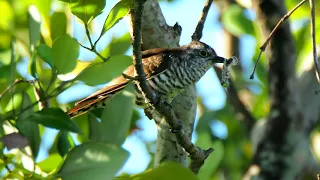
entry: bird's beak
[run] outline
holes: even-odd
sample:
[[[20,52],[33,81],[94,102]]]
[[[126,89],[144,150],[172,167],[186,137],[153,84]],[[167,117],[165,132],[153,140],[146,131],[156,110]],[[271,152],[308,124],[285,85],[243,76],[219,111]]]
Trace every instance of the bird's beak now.
[[[213,58],[214,62],[215,63],[225,63],[223,62],[227,61],[227,59],[219,56],[216,56]]]

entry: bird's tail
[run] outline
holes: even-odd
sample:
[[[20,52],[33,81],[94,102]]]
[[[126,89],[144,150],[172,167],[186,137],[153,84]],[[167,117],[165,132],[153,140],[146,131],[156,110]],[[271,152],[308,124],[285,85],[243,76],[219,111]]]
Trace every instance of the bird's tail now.
[[[105,106],[106,104],[106,100],[110,98],[124,89],[129,82],[130,81],[122,77],[118,77],[115,81],[113,85],[106,86],[106,87],[91,95],[86,98],[81,100],[82,101],[77,102],[73,108],[67,111],[67,114],[72,118],[78,116],[91,110],[96,108]]]

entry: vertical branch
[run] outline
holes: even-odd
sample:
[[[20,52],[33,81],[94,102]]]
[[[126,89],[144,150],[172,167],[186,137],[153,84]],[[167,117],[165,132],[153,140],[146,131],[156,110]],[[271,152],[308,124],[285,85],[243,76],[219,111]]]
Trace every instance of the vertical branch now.
[[[136,6],[135,13],[136,15],[134,19],[133,28],[133,59],[136,72],[137,72],[140,86],[145,97],[146,97],[153,102],[155,102],[155,95],[151,88],[149,86],[146,80],[146,78],[142,63],[141,46],[141,24],[142,20],[143,8],[145,1],[141,0],[136,0]]]
[[[190,169],[195,173],[197,173],[203,164],[205,160],[213,151],[212,147],[207,150],[203,150],[197,147],[192,143],[190,138],[188,134],[184,130],[181,126],[180,122],[174,112],[170,105],[160,99],[158,99],[149,86],[145,78],[145,74],[143,69],[141,57],[141,24],[143,12],[143,4],[145,1],[136,0],[136,7],[133,24],[132,23],[133,29],[133,35],[134,43],[133,41],[134,65],[138,75],[138,82],[140,85],[143,94],[146,98],[150,100],[150,104],[152,104],[159,113],[164,117],[164,121],[169,124],[170,128],[174,134],[168,131],[167,127],[165,130],[169,133],[175,136],[175,144],[182,147],[186,152],[190,155],[191,161]],[[165,159],[160,159],[159,163],[163,161],[163,160],[168,161]]]
[[[167,25],[157,0],[148,0],[144,5],[143,19],[142,23],[142,35],[143,49],[162,48],[169,48],[178,47],[181,33],[181,27],[177,23],[172,27]],[[155,166],[157,166],[166,161],[174,161],[186,167],[188,166],[188,159],[187,154],[185,151],[177,141],[176,135],[169,131],[170,127],[162,115],[153,117],[156,122],[160,122],[159,125],[157,139],[156,143]],[[183,127],[188,137],[191,138],[194,122],[196,115],[196,91],[195,86],[191,86],[173,100],[171,104],[177,117],[182,120]],[[135,15],[134,11],[131,11],[128,17],[130,25],[129,27],[133,27]],[[132,28],[130,34],[133,36]]]
[[[192,40],[194,40],[199,41],[202,37],[202,33],[204,26],[205,20],[206,22],[207,15],[211,5],[212,5],[213,0],[207,0],[207,1],[203,9],[203,11],[200,19],[195,30],[195,31],[192,36]]]
[[[319,79],[320,73],[319,64],[317,58],[316,42],[316,38],[315,23],[315,7],[314,0],[309,0],[310,9],[311,15],[310,14],[311,24],[310,22],[311,28],[312,44],[313,52],[313,56],[314,64],[316,71],[317,79],[319,83],[320,81],[320,77]]]

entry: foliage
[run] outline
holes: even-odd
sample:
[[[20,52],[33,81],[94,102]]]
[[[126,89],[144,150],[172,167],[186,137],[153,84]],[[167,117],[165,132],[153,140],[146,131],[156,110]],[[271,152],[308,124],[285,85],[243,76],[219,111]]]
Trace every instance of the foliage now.
[[[70,25],[70,16],[67,12],[69,7],[72,14],[79,18],[84,24],[84,29],[89,30],[93,19],[103,12],[105,5],[104,0],[62,2],[40,1],[10,1],[0,0],[1,7],[5,7],[7,13],[6,18],[1,19],[0,35],[5,40],[1,42],[0,62],[1,74],[0,82],[1,92],[1,142],[1,169],[3,178],[11,178],[15,177],[20,179],[27,177],[34,179],[50,179],[60,177],[64,179],[76,178],[85,179],[92,177],[96,179],[111,179],[119,170],[128,157],[128,153],[121,147],[129,132],[131,118],[135,119],[133,113],[133,88],[129,87],[122,93],[113,98],[101,112],[98,110],[80,117],[72,119],[64,112],[66,105],[57,103],[56,96],[79,81],[92,85],[106,83],[121,73],[132,61],[131,57],[123,55],[132,42],[127,34],[118,39],[114,39],[106,49],[100,53],[108,59],[107,63],[100,59],[89,62],[83,62],[79,59],[80,47],[78,40],[71,36]],[[98,40],[111,28],[128,13],[132,3],[127,0],[119,3],[110,11]],[[41,140],[47,128],[53,128],[59,130],[48,156],[44,161],[37,162]],[[18,64],[26,60],[29,62],[28,75],[20,75]],[[60,5],[50,16],[49,11],[55,3]],[[64,82],[59,75],[76,77]],[[11,86],[17,78],[25,78],[33,81],[18,81]],[[11,151],[5,154],[5,149],[21,148],[19,151]],[[71,136],[72,131],[78,137],[76,141]],[[28,18],[22,18],[23,14],[28,14]],[[25,157],[31,157],[25,162]],[[90,32],[87,33],[91,41]],[[124,125],[118,127],[119,122]]]
[[[101,14],[106,5],[105,0],[75,0],[71,2],[67,0],[60,1],[42,0],[27,1],[11,0],[0,0],[0,6],[5,15],[0,20],[0,131],[1,141],[0,164],[1,178],[8,179],[12,178],[51,179],[59,177],[66,179],[74,178],[81,179],[109,179],[114,178],[127,159],[129,155],[121,146],[128,135],[137,128],[135,122],[140,118],[134,105],[133,87],[129,87],[109,101],[104,109],[98,109],[73,119],[69,118],[64,112],[72,104],[63,104],[58,101],[57,96],[69,88],[81,82],[91,86],[104,84],[120,74],[132,61],[131,57],[124,55],[131,45],[129,32],[118,38],[114,38],[101,52],[96,51],[96,46],[102,36],[107,35],[109,30],[117,24],[134,6],[131,0],[122,0],[114,6],[105,18],[103,28],[98,32],[89,32],[96,18]],[[234,179],[240,179],[250,162],[252,154],[251,146],[245,126],[237,120],[231,105],[227,104],[223,109],[215,112],[211,111],[200,100],[199,105],[202,110],[199,115],[200,119],[196,129],[197,137],[197,145],[203,147],[212,147],[216,150],[207,160],[197,178],[187,169],[176,164],[168,163],[160,167],[146,171],[140,174],[127,176],[121,176],[117,179],[154,179],[158,178],[173,179],[217,179],[221,177],[223,172],[229,175],[225,178]],[[244,103],[258,120],[264,117],[269,113],[266,72],[266,61],[264,57],[257,68],[258,81],[250,82],[241,73],[248,74],[248,69],[235,73],[236,84],[239,88],[239,93]],[[259,24],[250,16],[251,10],[234,3],[221,17],[221,24],[229,32],[239,38],[246,36],[254,36],[256,41],[255,54],[252,60],[256,59],[261,39],[261,33],[258,29]],[[308,14],[308,8],[303,6],[291,18],[291,22],[299,24],[294,33],[298,59],[297,68],[298,72],[302,71],[306,56],[311,52],[311,45],[305,42],[310,40]],[[44,134],[49,127],[59,131],[50,150],[46,159],[41,162],[37,161],[41,141],[45,141]],[[88,38],[85,42],[74,38],[71,21],[76,18],[81,22]],[[225,139],[217,137],[210,127],[212,122],[221,122],[228,127],[228,135]],[[85,48],[99,55],[92,61],[78,58],[80,53]],[[96,42],[92,42],[90,33],[98,34]],[[292,8],[296,2],[287,0],[287,7]],[[28,62],[28,73],[21,73]],[[87,42],[91,43],[89,47],[80,48]],[[15,83],[19,78],[24,80]],[[69,80],[62,80],[65,76]],[[317,29],[320,27],[318,20]],[[106,59],[101,59],[100,55]]]

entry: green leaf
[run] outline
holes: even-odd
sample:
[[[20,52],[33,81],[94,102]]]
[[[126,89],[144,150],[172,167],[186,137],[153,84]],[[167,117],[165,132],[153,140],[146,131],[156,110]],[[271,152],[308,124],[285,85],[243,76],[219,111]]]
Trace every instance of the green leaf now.
[[[76,61],[79,55],[79,46],[77,41],[73,38],[67,35],[63,36],[61,36],[56,39],[53,44],[52,51],[52,55],[54,67],[58,70],[59,74],[65,74],[73,70],[76,66]]]
[[[37,54],[33,53],[31,59],[29,67],[31,69],[29,69],[32,76],[36,78],[38,77],[37,73],[36,64],[36,55]]]
[[[4,66],[0,66],[0,92],[3,92],[11,83],[11,79],[9,78],[10,76],[11,69],[10,65],[2,65]],[[0,102],[1,104],[3,103],[3,99],[2,98]],[[4,96],[0,97],[3,98],[4,98]]]
[[[99,53],[104,57],[106,57],[118,55],[123,55],[129,48],[132,44],[132,40],[130,34],[131,33],[126,33],[119,38],[117,38],[113,37],[111,41],[107,47],[101,52]],[[102,62],[102,60],[100,57],[96,57],[96,59],[92,62]]]
[[[78,127],[74,124],[74,122],[70,120],[70,117],[59,108],[46,108],[42,110],[34,113],[30,115],[27,119],[27,120],[32,121],[36,123],[41,124],[44,126],[57,129],[65,130],[77,133],[81,133],[81,132]]]
[[[112,98],[107,103],[102,113],[101,122],[91,121],[96,123],[90,125],[90,139],[96,141],[109,143],[118,145],[120,146],[125,140],[128,134],[132,115],[133,111],[134,101],[134,96],[127,91],[125,91],[119,94]]]
[[[107,17],[104,23],[104,25],[100,35],[101,38],[105,33],[106,32],[120,21],[124,16],[128,14],[128,13],[132,7],[134,3],[133,4],[132,0],[124,0],[120,1],[112,8]]]
[[[199,147],[212,147],[214,148],[214,152],[205,160],[204,164],[201,168],[197,176],[198,176],[199,179],[209,179],[219,166],[223,159],[224,155],[224,147],[221,141],[218,141],[212,142],[210,135],[210,132],[203,132],[199,134],[198,135],[198,139],[196,145]]]
[[[173,180],[198,180],[198,178],[188,169],[177,163],[173,162],[167,162],[158,167],[147,171],[140,174],[131,176],[132,177],[122,178],[120,177],[116,179],[123,180],[137,180],[135,179],[144,180],[158,179]]]
[[[52,51],[50,47],[45,44],[40,44],[36,49],[40,57],[47,63],[52,67],[53,67],[52,56]]]
[[[68,131],[61,130],[58,135],[57,137],[58,139],[57,144],[57,148],[59,153],[62,157],[65,156],[74,145],[74,143],[71,136],[68,132]]]
[[[78,134],[77,139],[80,143],[82,143],[88,141],[89,137],[89,124],[90,120],[88,118],[88,114],[90,113],[87,113],[80,116],[76,116],[78,117],[73,118],[73,120],[76,124],[81,130],[82,134]],[[97,109],[99,109],[98,107]]]
[[[0,3],[1,11],[6,13],[5,14],[5,15],[1,17],[0,22],[0,29],[5,31],[9,31],[10,30],[13,28],[13,22],[15,17],[14,16],[14,11],[11,4],[7,1],[1,0]],[[1,45],[3,43],[1,42],[0,42]]]
[[[244,34],[248,34],[254,36],[255,34],[253,24],[253,22],[244,16],[243,9],[238,5],[231,5],[225,12],[222,16],[222,18],[221,20],[223,25],[227,30],[228,31],[235,36],[240,36]]]
[[[50,24],[51,38],[53,42],[56,38],[57,38],[66,34],[67,28],[67,18],[65,13],[63,12],[54,12],[51,17],[51,26]]]
[[[18,109],[23,102],[23,98],[26,98],[24,97],[19,93],[17,93],[13,95],[10,99],[10,100],[5,109],[6,112],[8,112],[12,110]]]
[[[128,152],[117,146],[108,144],[93,142],[88,142],[76,147],[69,152],[62,166],[57,175],[63,179],[75,179],[79,180],[96,179],[112,179],[117,172],[121,168],[128,157]]]
[[[61,1],[68,2],[72,13],[80,19],[86,24],[89,24],[91,20],[92,20],[97,16],[102,13],[103,8],[104,9],[106,1],[104,0],[71,0],[73,1],[67,0],[63,0]]]
[[[91,86],[105,83],[120,75],[131,63],[132,65],[132,58],[129,56],[121,55],[117,55],[119,56],[114,56],[110,58],[107,62],[97,63],[95,63],[82,71],[76,78],[78,80],[82,81]]]
[[[36,47],[38,40],[39,42],[40,36],[40,30],[41,20],[41,16],[36,6],[32,5],[29,7],[28,14],[28,20],[29,34],[30,40],[29,38],[30,45],[30,49],[32,53],[34,47]]]
[[[52,153],[54,154],[50,154],[49,157],[42,161],[36,164],[40,167],[40,169],[43,171],[48,173],[54,171],[59,165],[62,161],[62,157],[57,153]]]
[[[49,18],[50,10],[51,10],[52,0],[34,0],[31,2],[35,4],[35,5],[39,10],[39,11],[44,19],[48,22]]]
[[[16,123],[17,128],[21,134],[28,138],[29,144],[31,148],[33,157],[35,159],[37,156],[39,150],[40,142],[41,140],[39,127],[37,123],[30,121],[29,121],[26,119],[33,111],[31,107],[29,110],[27,110],[20,115],[17,121],[17,125]],[[27,107],[32,104],[31,100],[27,93],[23,93],[23,98],[22,109],[26,108]]]

